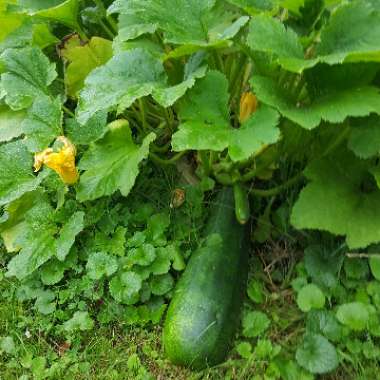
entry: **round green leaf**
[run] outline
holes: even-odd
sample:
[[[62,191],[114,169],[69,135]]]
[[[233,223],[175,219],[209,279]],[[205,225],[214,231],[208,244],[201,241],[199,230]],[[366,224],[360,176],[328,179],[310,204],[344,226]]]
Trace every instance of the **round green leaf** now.
[[[380,281],[380,257],[374,256],[370,256],[369,261],[370,268],[373,276],[378,280]]]
[[[335,347],[325,338],[318,334],[310,334],[305,336],[303,343],[297,350],[296,357],[298,364],[310,372],[316,374],[321,374],[329,372],[335,369],[339,365],[338,356]]]
[[[252,354],[252,347],[250,343],[248,342],[241,342],[236,346],[236,350],[241,357],[245,359],[248,359]]]
[[[323,293],[318,286],[312,284],[308,284],[302,288],[298,294],[297,299],[297,304],[303,312],[307,312],[313,309],[320,309],[324,307],[325,301],[325,297]]]
[[[367,305],[360,302],[354,302],[345,304],[339,306],[337,311],[336,316],[339,321],[340,322],[348,327],[353,330],[359,331],[365,329],[369,321],[370,314]]]
[[[115,257],[108,254],[104,252],[95,252],[89,256],[89,258],[86,267],[89,277],[94,280],[98,280],[105,275],[110,276],[115,273],[118,267],[117,259]]]
[[[118,275],[110,281],[110,292],[112,296],[116,301],[129,305],[135,304],[139,299],[139,292],[142,286],[142,281],[140,276],[136,273],[129,271]]]
[[[150,244],[143,244],[142,246],[135,248],[131,249],[128,253],[128,261],[133,264],[137,264],[142,266],[146,266],[150,264],[155,260],[156,256],[156,254],[154,246]]]
[[[269,327],[270,321],[266,314],[262,312],[257,311],[253,312],[249,312],[244,316],[242,324],[243,324],[243,335],[250,338],[256,337],[264,333],[267,328]]]
[[[167,292],[171,290],[174,284],[174,280],[172,276],[168,273],[167,274],[156,276],[153,277],[150,284],[151,290],[154,295],[163,295],[167,293]]]
[[[14,354],[16,351],[16,346],[14,341],[12,337],[11,336],[7,336],[7,337],[0,338],[0,354],[2,351],[8,354]]]

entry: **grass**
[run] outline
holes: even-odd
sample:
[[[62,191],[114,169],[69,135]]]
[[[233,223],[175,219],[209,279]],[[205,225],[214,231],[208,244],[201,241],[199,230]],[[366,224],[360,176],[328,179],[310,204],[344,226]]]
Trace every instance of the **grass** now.
[[[270,363],[251,357],[247,360],[240,357],[234,348],[225,363],[198,373],[194,373],[184,368],[177,367],[166,361],[161,344],[161,326],[124,328],[117,325],[101,327],[83,335],[80,340],[73,340],[72,345],[52,339],[48,334],[49,326],[44,326],[44,319],[38,315],[25,304],[21,304],[6,296],[4,301],[0,304],[0,337],[12,336],[16,347],[8,353],[0,354],[0,380],[58,379],[73,380],[146,380],[150,379],[169,380],[231,379],[235,380],[258,379],[271,379],[266,374]],[[304,316],[296,306],[294,294],[289,284],[289,279],[296,263],[300,260],[300,255],[285,246],[271,245],[260,251],[252,262],[251,276],[261,279],[265,283],[267,298],[265,304],[260,307],[269,317],[273,321],[267,335],[271,342],[282,346],[282,352],[292,355],[304,332],[305,325]],[[345,363],[333,374],[319,378],[326,380],[375,380],[380,378],[378,364],[375,360],[362,365]],[[13,284],[4,279],[0,284],[0,294],[9,294]],[[244,339],[240,334],[237,341]],[[282,276],[282,282],[277,281]],[[254,270],[260,266],[261,270]]]

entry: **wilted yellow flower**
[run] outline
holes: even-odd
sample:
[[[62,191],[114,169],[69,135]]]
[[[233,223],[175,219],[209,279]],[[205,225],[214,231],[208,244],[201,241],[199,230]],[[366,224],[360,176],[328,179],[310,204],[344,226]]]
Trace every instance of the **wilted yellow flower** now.
[[[251,92],[244,92],[241,97],[240,102],[240,110],[239,119],[240,123],[242,123],[247,120],[250,116],[250,115],[256,111],[258,103],[256,96]]]
[[[79,177],[75,163],[76,149],[74,145],[70,141],[70,140],[63,136],[59,136],[56,141],[61,143],[64,145],[57,151],[59,152],[54,152],[53,148],[48,148],[41,152],[35,154],[34,161],[34,171],[36,172],[40,170],[43,164],[52,169],[58,174],[64,183],[69,184],[73,184],[77,182]]]

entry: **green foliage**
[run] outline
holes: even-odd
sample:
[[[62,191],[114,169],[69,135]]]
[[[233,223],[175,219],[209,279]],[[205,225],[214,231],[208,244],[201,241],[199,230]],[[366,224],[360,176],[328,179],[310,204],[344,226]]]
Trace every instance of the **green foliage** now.
[[[332,371],[339,365],[338,356],[334,347],[326,338],[318,334],[309,334],[311,335],[306,335],[302,345],[297,349],[296,358],[300,365],[312,373],[320,374]]]
[[[0,234],[5,250],[0,256],[0,282],[7,282],[1,298],[22,304],[32,312],[18,321],[17,333],[0,330],[0,369],[19,368],[8,377],[19,378],[24,368],[31,378],[64,378],[68,367],[76,365],[67,378],[88,377],[89,365],[85,361],[62,365],[57,353],[28,352],[19,347],[21,329],[34,328],[59,346],[68,340],[79,353],[81,338],[96,328],[116,321],[121,326],[158,324],[171,297],[175,283],[199,238],[213,188],[240,183],[249,191],[254,246],[276,238],[280,244],[294,242],[306,253],[303,263],[296,268],[290,257],[286,277],[276,257],[263,273],[251,273],[242,330],[244,338],[235,351],[262,371],[259,375],[243,367],[240,378],[305,379],[334,370],[342,361],[363,368],[359,361],[378,360],[380,273],[375,243],[380,242],[379,112],[380,8],[376,0],[330,1],[213,0],[209,1],[153,0],[79,2],[75,0],[17,0],[0,2]],[[137,352],[131,352],[122,372],[135,379],[152,378]],[[297,322],[304,325],[291,339],[287,356],[280,349],[276,339]],[[278,304],[284,289],[292,296],[283,301],[294,315],[294,321]],[[61,136],[67,137],[75,146],[60,146]],[[270,288],[261,279],[273,267],[277,267],[268,279]],[[64,171],[71,171],[73,181],[64,181]],[[242,101],[246,92],[251,93],[249,106]],[[363,378],[376,378],[370,368]],[[42,164],[34,153],[45,152]],[[227,371],[221,377],[235,376]],[[118,378],[113,371],[107,378]]]
[[[312,228],[326,230],[334,234],[347,236],[347,243],[350,248],[356,248],[365,247],[371,243],[380,240],[379,231],[377,227],[377,208],[380,203],[380,193],[378,189],[371,187],[367,162],[358,160],[348,152],[344,151],[315,161],[307,167],[305,174],[311,181],[302,192],[293,209],[292,218],[293,225],[299,228]],[[352,174],[347,178],[347,169]],[[369,182],[366,189],[366,182]]]
[[[133,186],[139,171],[139,164],[143,159],[147,157],[149,150],[149,144],[154,140],[155,136],[152,132],[144,140],[140,147],[134,144],[127,121],[120,120],[109,127],[109,129],[104,138],[95,143],[84,155],[81,159],[78,167],[84,171],[78,190],[77,196],[79,201],[92,200],[106,195],[110,195],[118,189],[126,197]]]
[[[24,108],[28,108],[37,97],[42,96],[47,92],[48,87],[57,76],[54,63],[50,63],[48,58],[43,54],[41,50],[35,47],[28,47],[21,49],[6,49],[0,57],[0,62],[4,67],[4,71],[1,75],[1,86],[6,103],[14,110],[19,110]]]
[[[324,307],[325,301],[325,297],[321,290],[317,286],[313,284],[308,284],[301,289],[298,294],[297,301],[298,306],[303,312],[307,312],[313,309],[320,309]]]
[[[233,129],[229,124],[228,109],[227,105],[229,96],[227,91],[228,83],[224,76],[216,72],[209,72],[205,78],[199,81],[187,95],[181,104],[179,114],[182,122],[179,127],[179,131],[173,135],[173,149],[179,151],[191,149],[221,151],[228,148],[229,155],[233,161],[241,161],[247,159],[259,151],[265,146],[276,142],[279,138],[279,131],[276,127],[278,120],[277,114],[269,108],[263,107],[252,115],[239,129]]]

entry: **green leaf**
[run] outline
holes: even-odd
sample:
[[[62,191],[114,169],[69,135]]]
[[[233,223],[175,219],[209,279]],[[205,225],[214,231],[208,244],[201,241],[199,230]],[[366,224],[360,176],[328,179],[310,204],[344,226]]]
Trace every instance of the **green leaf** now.
[[[311,310],[308,314],[306,323],[307,331],[312,333],[319,334],[323,335],[330,340],[335,342],[339,342],[342,337],[342,328],[339,324],[335,316],[331,311],[323,310]]]
[[[44,285],[52,285],[56,284],[61,281],[64,276],[65,269],[67,268],[65,264],[57,259],[53,259],[46,263],[41,267],[41,280]]]
[[[318,126],[322,120],[334,123],[340,123],[350,116],[367,116],[372,112],[379,113],[380,105],[380,92],[378,88],[371,86],[367,86],[355,87],[343,90],[330,91],[323,95],[307,106],[299,107],[290,100],[287,90],[280,87],[275,80],[267,77],[255,76],[250,80],[256,95],[260,101],[275,108],[284,116],[306,129],[312,129]]]
[[[32,169],[33,161],[32,156],[28,151],[26,147],[22,141],[19,140],[0,146],[0,205],[3,205],[12,201],[20,197],[27,192],[35,190],[43,178],[43,174],[35,176]]]
[[[308,274],[313,280],[315,283],[320,284],[328,288],[334,287],[338,282],[337,276],[342,266],[344,256],[338,251],[332,251],[321,245],[311,245],[305,249],[304,255],[305,267]]]
[[[94,323],[89,314],[87,311],[78,311],[76,312],[75,312],[72,318],[67,321],[63,324],[63,329],[68,332],[74,332],[79,330],[80,331],[92,330],[94,326]]]
[[[81,176],[77,194],[77,198],[81,201],[90,200],[114,193],[119,189],[122,195],[127,196],[133,186],[139,171],[139,163],[148,156],[149,150],[149,144],[154,140],[155,136],[152,132],[145,137],[141,146],[136,145],[133,141],[128,124],[125,120],[118,120],[110,125],[109,130],[104,138],[94,143],[83,156],[79,163],[79,168],[86,171]]]
[[[247,293],[250,300],[256,303],[260,304],[264,302],[265,298],[265,296],[263,292],[263,286],[262,282],[260,282],[254,279],[251,279],[248,284],[247,289]]]
[[[371,255],[369,258],[369,264],[371,271],[371,272],[375,279],[380,281],[380,258],[377,256]]]
[[[74,242],[76,234],[83,228],[83,212],[78,211],[60,228],[53,222],[54,210],[48,202],[45,197],[41,196],[39,200],[25,215],[25,223],[17,242],[20,245],[21,249],[18,255],[13,257],[8,265],[8,269],[7,276],[14,276],[21,280],[31,274],[54,256],[58,257],[65,258]]]
[[[152,294],[157,295],[164,295],[172,289],[174,285],[174,280],[170,273],[165,274],[152,277],[151,281],[150,282],[150,288],[152,292]]]
[[[304,7],[306,0],[284,0],[282,1],[281,2],[281,7],[287,9],[293,13],[298,16],[302,16],[301,15],[300,9]]]
[[[39,152],[48,147],[51,143],[57,137],[63,134],[62,127],[61,128],[62,120],[61,104],[59,98],[53,100],[48,96],[41,95],[34,102],[31,108],[29,109],[26,117],[22,123],[21,127],[27,137],[26,144],[29,150],[34,153]]]
[[[112,42],[108,40],[98,37],[92,37],[87,43],[83,44],[78,36],[74,35],[69,40],[65,42],[64,48],[61,50],[61,54],[67,61],[64,79],[68,96],[76,97],[79,91],[83,88],[85,79],[94,68],[104,65],[113,55],[112,48]]]
[[[8,12],[4,12],[4,10],[0,9],[0,23],[2,27],[0,31],[0,52],[2,46],[8,37],[13,33],[24,23],[25,19],[24,15],[10,14]]]
[[[43,23],[35,23],[35,19],[33,23],[26,15],[5,13],[4,15],[0,10],[0,25],[2,25],[2,29],[0,33],[0,53],[9,48],[13,48],[24,47],[30,45],[38,46],[42,49],[59,42],[59,41],[51,32],[47,24]]]
[[[12,337],[10,336],[6,336],[8,337],[4,337],[0,338],[0,351],[8,354],[11,355],[16,353],[16,346],[14,341]]]
[[[204,77],[207,69],[206,66],[203,66],[192,72],[186,77],[185,77],[184,81],[176,85],[170,87],[164,88],[158,88],[154,90],[153,95],[156,101],[164,107],[166,108],[172,105],[180,98],[185,94],[188,89],[194,86],[196,79]]]
[[[19,198],[9,203],[4,206],[4,212],[1,219],[0,226],[0,233],[6,248],[8,252],[17,252],[22,248],[18,243],[18,239],[22,234],[25,228],[25,214],[37,203],[45,196],[39,188],[38,190],[25,193]]]
[[[0,62],[5,66],[5,71],[1,76],[1,87],[5,94],[5,101],[12,109],[17,110],[29,107],[35,99],[47,93],[48,87],[57,76],[54,63],[50,63],[48,59],[39,48],[33,47],[26,47],[21,49],[8,49],[3,52],[0,57]]]
[[[252,17],[250,24],[250,28],[247,40],[247,45],[256,51],[272,54],[277,58],[280,65],[289,71],[300,72],[308,66],[313,66],[316,62],[312,60],[308,62],[304,59],[304,55],[303,48],[296,33],[290,28],[286,28],[279,20],[274,18],[269,15],[260,15]]]
[[[261,335],[266,331],[270,324],[270,320],[265,313],[257,311],[249,312],[244,315],[242,323],[243,329],[243,334],[245,337],[252,338],[257,337]]]
[[[139,292],[142,287],[142,281],[140,276],[134,272],[128,271],[119,274],[113,278],[110,282],[110,292],[112,296],[117,302],[125,304],[130,305],[137,303],[139,299]]]
[[[25,113],[22,111],[11,111],[8,107],[4,105],[0,105],[0,142],[5,142],[11,140],[16,137],[20,136],[24,132],[21,126],[23,121],[25,117]]]
[[[76,145],[87,145],[98,140],[103,137],[107,130],[107,112],[101,111],[96,113],[90,118],[86,124],[82,125],[78,123],[75,119],[67,119],[65,122],[65,131],[69,139]]]
[[[31,42],[31,45],[35,45],[43,49],[47,48],[49,46],[58,44],[61,41],[54,35],[53,35],[48,26],[45,22],[40,24],[33,24],[32,29],[32,34],[33,38]]]
[[[53,291],[49,290],[43,291],[45,290],[40,289],[37,294],[36,298],[35,305],[34,305],[38,312],[44,315],[52,314],[55,310],[56,309],[55,294]]]
[[[372,115],[364,119],[360,119],[356,122],[355,122],[353,127],[352,127],[348,141],[348,147],[359,157],[365,159],[375,156],[379,155],[380,151],[380,117],[376,115]]]
[[[137,99],[152,94],[153,90],[158,87],[164,87],[166,83],[166,75],[161,62],[154,58],[151,54],[144,50],[140,49],[134,49],[117,54],[104,65],[95,69],[89,74],[85,80],[85,85],[79,96],[79,101],[77,111],[77,119],[82,124],[86,123],[90,117],[100,110],[116,110],[120,113],[130,106]]]
[[[60,0],[18,0],[18,7],[17,7],[20,12],[24,12],[31,16],[37,16],[43,18],[60,22],[72,28],[76,29],[78,25],[77,19],[78,11],[78,0],[68,0],[64,1]]]
[[[130,1],[116,0],[110,7],[108,13],[120,13],[122,16],[121,33],[124,40],[137,37],[144,33],[153,33],[158,29],[163,31],[164,38],[165,42],[193,47],[198,50],[201,47],[214,46],[225,43],[229,39],[233,38],[243,25],[247,23],[248,17],[244,16],[237,19],[234,14],[226,9],[224,2],[212,0],[192,0],[188,1],[182,0],[144,0]],[[196,51],[192,48],[192,52]]]
[[[89,255],[88,261],[86,265],[86,269],[89,277],[94,280],[98,280],[105,276],[109,277],[117,271],[118,267],[118,263],[116,258],[106,253],[102,252],[96,252]]]
[[[164,212],[156,214],[149,217],[147,223],[147,238],[152,242],[158,246],[162,242],[166,243],[165,233],[170,225],[170,218],[168,214]]]
[[[52,220],[53,216],[53,209],[44,197],[39,202],[34,205],[25,215],[26,224],[18,241],[21,247],[19,254],[13,257],[8,264],[8,269],[7,276],[14,276],[21,280],[36,270],[56,254],[56,248],[55,235],[59,230]]]
[[[302,288],[299,292],[297,296],[297,304],[300,309],[304,312],[308,312],[312,309],[320,309],[324,307],[325,301],[325,297],[323,293],[318,286],[312,284],[308,284]]]
[[[60,232],[60,236],[56,239],[57,248],[57,252],[56,257],[61,261],[65,260],[71,248],[75,241],[76,236],[84,229],[84,218],[85,214],[81,211],[77,211],[68,219],[66,223],[62,228]]]
[[[322,30],[319,44],[316,49],[316,55],[309,59],[305,59],[301,43],[296,33],[291,29],[286,27],[278,20],[273,18],[269,15],[259,15],[252,18],[247,43],[253,50],[273,55],[281,66],[287,70],[298,73],[319,63],[326,63],[330,65],[339,64],[346,62],[380,62],[380,12],[374,9],[365,1],[358,1],[354,3],[344,4],[332,13],[328,23]],[[299,6],[297,1],[294,11],[298,12]]]
[[[364,330],[367,326],[369,319],[370,315],[368,310],[367,305],[360,302],[354,302],[345,304],[339,306],[336,313],[336,316],[340,323],[347,326],[351,329],[356,331],[360,331]]]
[[[357,280],[365,280],[368,278],[369,272],[367,260],[365,260],[358,258],[346,258],[345,262],[344,263],[344,268],[347,278]]]
[[[229,99],[228,90],[228,83],[224,75],[215,71],[210,72],[191,89],[181,103],[180,112],[181,123],[178,131],[173,135],[172,142],[173,149],[177,151],[188,150],[206,150],[221,151],[228,148],[230,156],[233,161],[245,160],[259,151],[266,145],[274,143],[279,139],[280,134],[277,128],[278,114],[270,108],[262,106],[238,129],[231,128],[229,121],[228,103]]]
[[[317,49],[317,53],[323,57],[323,62],[330,64],[335,64],[344,62],[367,61],[380,61],[380,12],[372,7],[368,1],[358,1],[357,2],[347,3],[339,7],[331,16],[329,22],[322,31],[321,36],[321,42]]]
[[[252,353],[252,347],[250,343],[248,342],[241,342],[236,346],[236,350],[241,357],[245,359],[249,359],[251,357]]]
[[[129,250],[127,254],[127,259],[129,264],[134,265],[132,264],[137,264],[142,266],[146,266],[150,264],[155,260],[156,256],[156,254],[154,246],[150,244],[143,244],[142,246],[135,248]]]
[[[315,161],[306,168],[305,175],[311,182],[302,190],[298,200],[292,209],[291,222],[296,228],[303,228],[325,230],[337,235],[345,235],[348,246],[353,249],[365,247],[372,243],[380,241],[380,221],[378,217],[380,210],[380,193],[377,189],[370,191],[361,188],[361,184],[368,179],[367,163],[358,159],[348,151],[342,151]]]
[[[166,273],[170,270],[171,264],[171,258],[168,254],[169,249],[165,247],[158,247],[156,250],[156,257],[154,261],[150,266],[149,268],[153,275],[161,275]],[[184,269],[184,268],[180,266],[181,269],[179,269],[173,268],[177,270],[181,270]],[[174,263],[173,266],[174,267]]]
[[[338,356],[335,347],[325,338],[318,334],[307,334],[301,346],[297,349],[296,358],[298,364],[313,374],[323,374],[334,370],[339,364]]]
[[[265,11],[266,10],[271,10],[276,5],[276,1],[274,0],[228,0],[228,2],[239,7],[243,9],[249,14],[254,14],[261,10]]]

